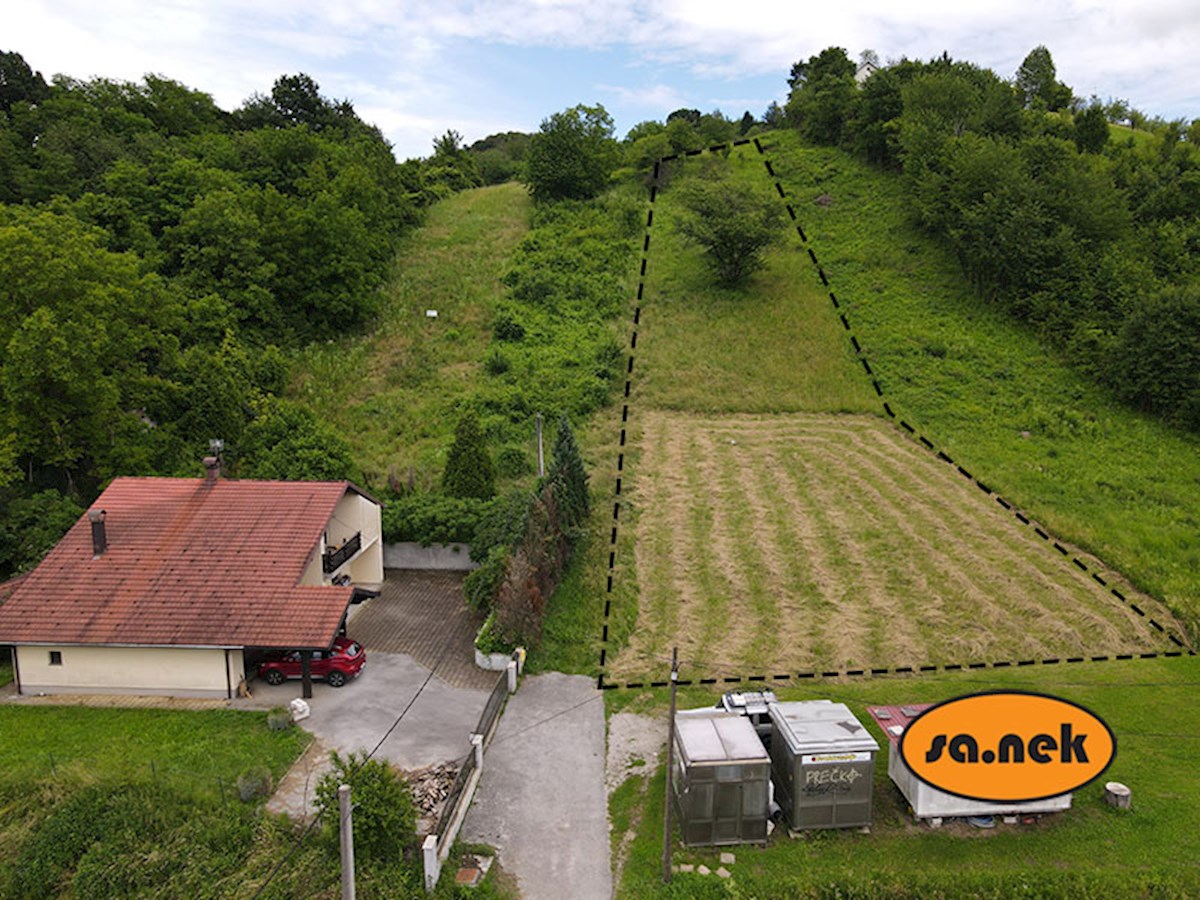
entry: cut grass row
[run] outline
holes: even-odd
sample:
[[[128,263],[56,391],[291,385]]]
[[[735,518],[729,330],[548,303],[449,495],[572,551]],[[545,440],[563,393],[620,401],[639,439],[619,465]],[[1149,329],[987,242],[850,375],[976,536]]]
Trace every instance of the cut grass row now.
[[[803,897],[846,896],[931,897],[979,896],[1190,897],[1200,892],[1200,814],[1188,799],[1200,795],[1200,773],[1193,761],[1200,744],[1200,714],[1190,699],[1200,681],[1200,658],[1081,664],[1043,669],[879,679],[850,683],[824,681],[806,688],[777,689],[782,699],[826,698],[847,703],[884,749],[889,744],[865,712],[866,705],[937,701],[969,692],[994,689],[1044,690],[1085,705],[1105,719],[1116,733],[1119,749],[1111,768],[1098,781],[1075,793],[1073,809],[1030,826],[1003,826],[985,833],[960,824],[938,830],[913,824],[905,802],[886,774],[886,749],[877,756],[873,825],[869,836],[853,831],[817,832],[792,840],[779,828],[765,849],[737,846],[732,882],[738,896]],[[669,887],[661,884],[663,773],[660,767],[645,790],[632,778],[609,798],[614,822],[637,824],[616,892],[618,897],[728,897],[727,885],[713,875],[675,874]],[[606,697],[609,712],[624,710],[666,716],[666,692],[612,691]],[[1118,780],[1133,788],[1133,810],[1113,810],[1103,803],[1103,781]],[[720,864],[715,850],[685,850],[676,845],[675,862],[703,863],[714,871]],[[687,687],[679,692],[680,708],[712,705],[713,693]]]
[[[646,449],[632,495],[641,508],[637,528],[638,628],[609,670],[614,680],[640,680],[679,645],[688,677],[1062,657],[1174,649],[1136,614],[1028,533],[1012,527],[999,509],[880,418],[855,416],[704,417],[643,411]],[[1167,612],[1131,592],[1129,597],[1178,633]]]

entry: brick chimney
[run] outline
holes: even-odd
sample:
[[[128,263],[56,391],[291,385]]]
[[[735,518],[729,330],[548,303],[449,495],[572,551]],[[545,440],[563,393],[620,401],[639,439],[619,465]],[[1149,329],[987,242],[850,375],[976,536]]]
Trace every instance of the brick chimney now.
[[[102,509],[93,509],[88,511],[88,517],[91,524],[94,558],[98,558],[105,552],[107,545],[105,521],[106,511]]]
[[[220,476],[220,461],[218,457],[214,456],[207,456],[202,460],[206,470],[205,477],[206,484],[216,483]]]

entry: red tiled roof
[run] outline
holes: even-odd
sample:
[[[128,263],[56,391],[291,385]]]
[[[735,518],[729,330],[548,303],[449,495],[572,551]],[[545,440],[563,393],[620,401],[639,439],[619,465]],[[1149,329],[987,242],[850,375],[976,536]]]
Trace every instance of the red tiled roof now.
[[[883,731],[893,746],[897,746],[904,731],[910,723],[922,713],[935,704],[929,703],[915,703],[868,707],[867,711]]]
[[[94,560],[91,527],[86,513],[0,606],[0,643],[31,643],[299,647],[326,647],[332,640],[353,592],[351,587],[297,586],[339,499],[354,486],[346,482],[287,482],[152,478],[116,478],[91,507],[106,510],[107,551]]]

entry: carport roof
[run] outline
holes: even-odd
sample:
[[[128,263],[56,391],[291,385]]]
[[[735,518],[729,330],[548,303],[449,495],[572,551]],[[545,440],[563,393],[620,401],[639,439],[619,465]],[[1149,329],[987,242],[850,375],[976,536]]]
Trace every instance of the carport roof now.
[[[34,643],[248,647],[327,647],[334,638],[354,588],[298,585],[338,502],[349,491],[368,496],[349,482],[297,482],[155,478],[116,478],[91,507],[105,512],[106,551],[94,557],[90,518],[82,516],[37,568],[27,575],[0,605],[0,643]]]

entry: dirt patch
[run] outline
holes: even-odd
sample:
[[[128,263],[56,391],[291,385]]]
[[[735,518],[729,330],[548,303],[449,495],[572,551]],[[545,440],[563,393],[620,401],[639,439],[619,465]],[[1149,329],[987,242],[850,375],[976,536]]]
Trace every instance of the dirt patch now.
[[[1056,550],[969,481],[880,418],[853,415],[701,416],[652,410],[642,415],[645,432],[638,482],[642,505],[637,527],[639,619],[629,645],[609,665],[612,680],[660,677],[673,645],[679,645],[685,678],[1115,654],[1168,650],[1173,646],[1130,606],[1135,603],[1176,634],[1181,629],[1159,603],[1127,587],[1128,606],[1078,568]]]
[[[666,738],[666,728],[665,717],[656,717],[634,713],[618,712],[609,719],[605,774],[605,788],[609,795],[627,779],[633,775],[648,774],[656,769],[660,755],[665,748]]]

